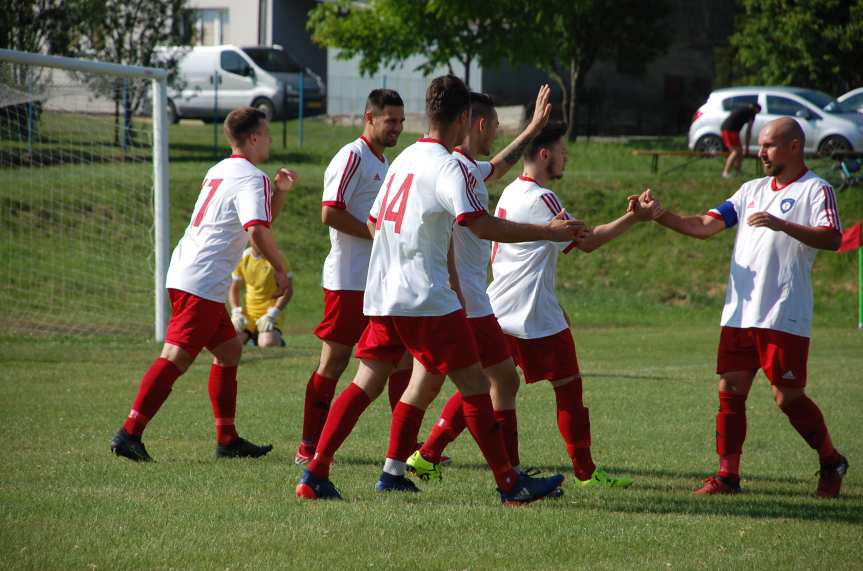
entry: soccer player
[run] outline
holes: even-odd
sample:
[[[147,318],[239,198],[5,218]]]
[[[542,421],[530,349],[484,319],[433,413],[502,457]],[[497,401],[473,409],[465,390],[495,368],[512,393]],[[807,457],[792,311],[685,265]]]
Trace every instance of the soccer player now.
[[[355,380],[337,398],[325,425],[317,452],[297,485],[297,497],[312,499],[340,498],[340,494],[329,479],[331,459],[371,401],[381,393],[387,376],[407,351],[414,357],[411,383],[393,412],[389,448],[384,470],[375,486],[377,491],[419,491],[405,476],[406,461],[414,450],[424,413],[448,374],[461,391],[466,424],[491,468],[504,505],[527,503],[556,493],[564,477],[534,478],[516,472],[511,465],[494,418],[487,379],[482,375],[477,348],[456,293],[449,287],[447,261],[453,223],[469,226],[480,238],[519,241],[542,238],[561,240],[575,236],[584,225],[561,216],[543,226],[515,224],[488,215],[474,194],[475,180],[452,155],[452,148],[464,139],[468,125],[469,92],[459,77],[445,76],[432,80],[425,99],[430,134],[404,150],[391,165],[369,221],[375,232],[364,301],[369,323],[358,345],[356,355],[361,361]]]
[[[556,297],[555,285],[558,257],[575,247],[585,252],[591,252],[622,234],[639,221],[648,220],[655,214],[654,204],[646,199],[644,206],[638,205],[617,219],[594,228],[586,238],[574,243],[544,240],[509,244],[494,243],[491,256],[493,279],[487,290],[493,310],[504,333],[510,354],[521,369],[528,384],[549,380],[555,392],[558,429],[565,443],[579,487],[627,487],[633,483],[630,478],[614,477],[594,464],[591,453],[591,436],[588,409],[583,405],[581,375],[568,320]],[[547,188],[549,182],[562,178],[566,159],[565,125],[549,124],[528,146],[524,159],[524,173],[504,189],[497,206],[496,216],[520,223],[541,224],[552,219],[562,211],[561,201],[553,191]]]
[[[314,333],[322,342],[319,364],[308,381],[305,396],[302,438],[295,456],[296,464],[306,464],[313,456],[339,379],[349,362],[353,348],[366,326],[367,320],[363,313],[363,295],[372,243],[372,237],[365,223],[388,168],[388,162],[382,151],[396,145],[404,123],[404,104],[398,93],[392,90],[376,89],[368,95],[364,116],[365,124],[362,136],[340,149],[325,171],[321,221],[329,227],[331,249],[324,263],[322,277],[325,307],[323,318]],[[389,384],[391,405],[394,407],[410,378],[409,362],[406,366],[392,374]]]
[[[510,462],[517,471],[521,468],[519,455],[516,408],[516,397],[520,381],[501,329],[493,312],[486,290],[487,269],[490,261],[491,242],[478,237],[468,228],[458,225],[453,228],[452,243],[454,261],[460,294],[467,318],[478,347],[481,365],[491,384],[491,395],[495,417],[500,427]],[[476,161],[475,157],[488,155],[497,136],[499,123],[493,100],[486,94],[471,93],[470,126],[464,141],[454,149],[454,155],[476,182],[474,192],[484,209],[488,210],[489,197],[486,183],[500,178],[520,160],[528,144],[546,126],[551,111],[549,86],[543,84],[538,93],[532,119],[523,131],[504,149],[489,161]],[[444,406],[442,413],[420,450],[411,455],[407,462],[409,470],[423,480],[440,479],[439,466],[444,448],[464,430],[465,425],[460,394],[457,390]]]
[[[281,295],[277,296],[277,287],[274,268],[252,244],[243,253],[242,258],[232,274],[232,281],[229,292],[229,301],[232,307],[231,320],[235,329],[240,336],[244,344],[251,338],[258,347],[272,347],[285,346],[281,328],[283,321],[283,311],[293,294],[293,276],[285,259],[281,260],[288,276],[288,286]],[[241,286],[245,286],[245,307],[241,302]]]
[[[719,473],[706,479],[695,495],[732,494],[740,491],[740,460],[747,429],[745,403],[757,371],[761,368],[770,383],[775,402],[809,446],[817,451],[821,470],[816,492],[819,497],[837,497],[849,463],[834,447],[820,408],[805,393],[813,301],[810,274],[818,250],[837,250],[841,242],[841,227],[832,186],[809,170],[804,161],[805,134],[796,120],[786,117],[769,122],[759,134],[759,157],[767,176],[744,183],[733,196],[704,215],[680,216],[668,211],[656,219],[660,224],[687,236],[704,239],[736,225],[737,229],[722,319],[717,364],[719,379],[719,408],[716,418],[716,449],[719,456]],[[648,190],[641,198],[651,198]]]
[[[188,227],[172,254],[166,282],[172,305],[172,315],[160,357],[154,361],[142,379],[128,417],[111,442],[111,450],[117,455],[136,461],[152,461],[141,439],[142,433],[169,395],[175,382],[188,368],[205,346],[215,356],[210,370],[208,387],[215,420],[217,442],[216,457],[261,457],[273,448],[269,445],[259,446],[239,437],[235,426],[237,371],[242,349],[242,340],[237,334],[225,308],[225,301],[231,281],[231,272],[240,259],[245,244],[249,241],[274,268],[275,294],[282,295],[290,284],[282,257],[271,230],[272,220],[278,215],[286,194],[297,179],[297,174],[282,168],[276,174],[274,192],[268,176],[255,166],[267,160],[272,141],[266,116],[255,108],[246,107],[233,110],[224,121],[224,130],[232,149],[232,155],[215,165],[207,172]]]

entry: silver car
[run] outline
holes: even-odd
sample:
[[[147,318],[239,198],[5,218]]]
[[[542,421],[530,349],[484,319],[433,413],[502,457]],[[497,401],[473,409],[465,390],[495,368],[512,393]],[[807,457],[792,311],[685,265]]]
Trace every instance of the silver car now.
[[[748,152],[753,154],[758,152],[757,137],[762,127],[770,121],[783,116],[792,116],[799,122],[806,136],[805,151],[809,154],[819,154],[828,155],[835,150],[863,150],[863,115],[846,108],[834,98],[820,91],[791,87],[736,87],[716,90],[712,92],[705,103],[696,112],[689,130],[688,145],[691,150],[717,152],[724,150],[721,134],[721,123],[736,106],[759,103],[762,111],[755,116]],[[741,142],[745,145],[745,126],[741,132]]]
[[[848,92],[838,97],[837,99],[846,109],[855,110],[859,113],[863,113],[863,87],[859,87]]]

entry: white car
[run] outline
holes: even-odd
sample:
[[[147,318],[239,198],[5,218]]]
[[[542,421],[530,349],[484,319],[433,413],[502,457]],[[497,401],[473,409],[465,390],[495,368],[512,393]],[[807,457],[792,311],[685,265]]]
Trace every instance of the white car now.
[[[767,122],[783,116],[793,116],[801,126],[806,136],[805,153],[827,155],[836,150],[863,150],[863,115],[847,109],[844,105],[825,93],[815,90],[791,87],[735,87],[716,90],[712,92],[706,101],[695,114],[689,132],[688,145],[691,150],[717,152],[724,150],[721,134],[721,123],[735,107],[746,104],[760,104],[762,110],[755,116],[748,153],[755,154],[758,150],[758,133]],[[740,132],[741,142],[745,145],[746,126]]]
[[[838,97],[837,99],[846,109],[855,110],[863,115],[863,87],[859,87],[848,92]]]

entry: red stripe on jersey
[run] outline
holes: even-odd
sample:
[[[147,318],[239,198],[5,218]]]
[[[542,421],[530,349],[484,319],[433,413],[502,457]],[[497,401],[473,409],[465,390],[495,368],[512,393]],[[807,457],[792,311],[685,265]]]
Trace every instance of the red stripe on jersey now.
[[[249,227],[257,225],[262,225],[270,229],[270,222],[265,220],[256,219],[248,222],[243,225],[244,230],[247,230]]]
[[[377,152],[375,150],[372,146],[371,142],[363,135],[361,135],[359,140],[363,141],[372,153],[380,162],[385,163],[386,161],[385,157]]]
[[[721,214],[712,210],[706,213],[706,215],[710,217],[715,219],[724,221],[724,219]]]
[[[344,202],[334,201],[323,201],[321,206],[326,206],[341,209],[346,209],[346,205]]]
[[[531,177],[524,175],[520,175],[517,179],[538,184],[536,180]]]
[[[476,179],[469,172],[466,166],[459,161],[455,161],[459,167],[465,180],[467,197],[471,205],[475,211],[485,211],[481,203],[473,190],[476,185]]]
[[[460,147],[455,147],[453,152],[456,152],[460,154],[466,158],[470,161],[475,165],[477,165],[477,163],[465,150]]]
[[[555,205],[558,210],[559,211],[563,210],[563,206],[562,205],[554,194],[548,194],[549,197]]]
[[[551,198],[551,194],[545,194],[540,196],[541,198],[551,213],[555,216],[561,211],[555,204]]]
[[[340,181],[337,193],[337,200],[344,202],[344,192],[359,164],[360,160],[359,156],[352,152],[350,152],[342,177]]]
[[[496,167],[495,167],[494,163],[489,163],[491,167],[491,169],[488,174],[484,179],[484,181],[488,181],[495,171]]]
[[[271,193],[269,177],[263,174],[264,189],[265,199],[265,212],[266,220],[272,221],[271,210]]]
[[[570,244],[565,247],[565,249],[561,252],[564,254],[568,254],[571,250],[575,248],[576,246],[575,242],[571,242]]]
[[[377,223],[377,218],[374,216],[370,214],[367,220],[372,223],[375,224]]]
[[[459,215],[456,219],[456,223],[460,225],[466,225],[467,221],[468,220],[480,217],[487,214],[484,210],[482,211],[467,212]]]
[[[822,191],[825,196],[825,213],[832,228],[839,230],[838,216],[835,199],[835,195],[831,187],[824,185],[822,187]]]

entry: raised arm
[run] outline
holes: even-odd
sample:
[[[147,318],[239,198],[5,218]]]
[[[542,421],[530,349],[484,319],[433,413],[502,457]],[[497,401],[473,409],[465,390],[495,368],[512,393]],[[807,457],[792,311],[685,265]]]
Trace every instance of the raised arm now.
[[[543,240],[561,242],[572,241],[578,242],[584,237],[586,230],[583,222],[573,219],[567,220],[566,210],[561,210],[547,225],[536,225],[513,222],[490,215],[485,215],[469,218],[465,222],[469,229],[479,238],[505,243],[512,243],[536,241]]]
[[[369,231],[367,225],[357,219],[345,209],[326,205],[322,205],[321,216],[322,223],[347,234],[364,239],[371,240],[372,236]]]
[[[511,169],[519,161],[530,142],[543,128],[548,122],[552,107],[549,101],[551,91],[549,85],[545,84],[540,87],[537,98],[532,119],[522,132],[508,145],[491,159],[493,170],[485,182],[492,182],[499,179]]]
[[[274,178],[274,189],[271,206],[272,210],[272,220],[276,219],[280,212],[284,203],[287,194],[298,180],[299,175],[294,171],[289,170],[285,168],[280,168],[277,172]]]

